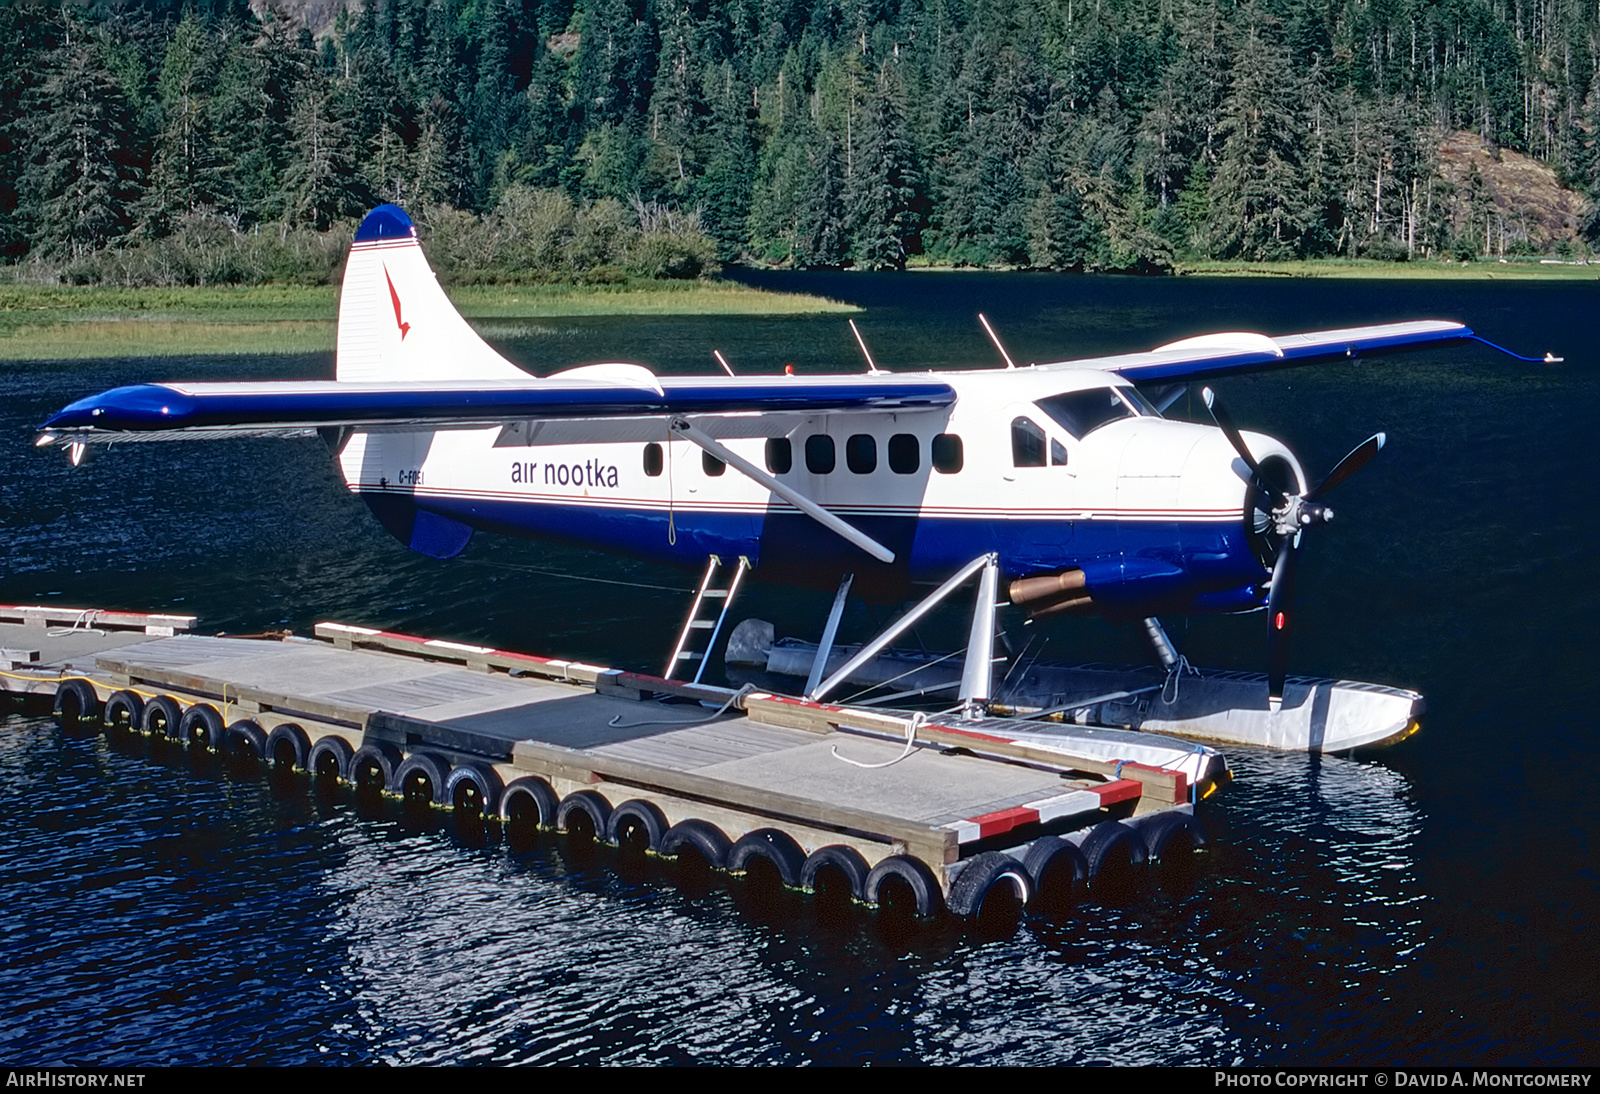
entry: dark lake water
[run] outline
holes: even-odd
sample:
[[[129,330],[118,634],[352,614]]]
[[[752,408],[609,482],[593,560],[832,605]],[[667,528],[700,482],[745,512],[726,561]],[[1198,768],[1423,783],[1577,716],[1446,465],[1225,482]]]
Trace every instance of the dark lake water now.
[[[973,315],[984,310],[1020,360],[1144,348],[1207,330],[1295,331],[1408,318],[1453,318],[1523,352],[1564,354],[1563,366],[1526,365],[1476,347],[1224,381],[1216,385],[1240,424],[1284,438],[1316,476],[1375,429],[1389,432],[1389,447],[1336,496],[1340,519],[1310,542],[1299,577],[1301,612],[1291,669],[1418,687],[1431,705],[1421,734],[1388,751],[1323,760],[1228,749],[1238,783],[1205,808],[1215,843],[1188,884],[1159,884],[988,940],[947,924],[900,938],[869,916],[827,920],[804,898],[755,905],[738,885],[624,871],[551,841],[520,857],[439,824],[314,796],[303,783],[243,778],[201,757],[64,731],[32,714],[0,717],[0,1055],[11,1064],[616,1062],[837,1063],[1596,1063],[1600,1017],[1600,896],[1589,766],[1597,762],[1597,541],[1596,284],[1431,283],[923,274],[760,276],[760,282],[862,303],[859,324],[884,368],[992,366],[996,359]],[[115,384],[146,380],[328,377],[329,357],[0,365],[0,601],[191,612],[210,630],[248,633],[333,619],[658,671],[682,617],[693,575],[582,550],[479,535],[463,558],[443,563],[407,553],[342,488],[324,448],[312,440],[121,446],[72,471],[58,451],[35,451],[30,427],[70,400]],[[861,368],[843,318],[538,320],[498,327],[509,355],[539,372],[599,360],[635,360],[666,372],[712,369],[712,347],[751,372]],[[1266,628],[1258,616],[1168,621],[1181,647],[1196,663],[1260,669]],[[756,584],[737,613],[775,620],[781,633],[815,635],[828,597]],[[1133,636],[1093,622],[1053,628],[1052,654],[1139,660]],[[871,623],[864,608],[845,624],[861,638]]]

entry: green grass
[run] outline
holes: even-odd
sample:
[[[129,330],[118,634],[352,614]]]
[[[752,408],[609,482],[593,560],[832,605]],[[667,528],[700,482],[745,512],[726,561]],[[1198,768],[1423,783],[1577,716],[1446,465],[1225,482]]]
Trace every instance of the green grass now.
[[[330,286],[277,286],[133,289],[0,283],[0,360],[76,359],[106,357],[332,352],[334,345],[337,290]],[[467,286],[451,291],[452,298],[467,318],[494,320],[614,315],[790,315],[858,311],[852,306],[817,297],[766,292],[726,282],[636,282],[620,285]],[[492,335],[504,323],[488,323]]]
[[[1544,264],[1536,257],[1500,260],[1480,259],[1469,262],[1423,260],[1403,262],[1357,259],[1324,259],[1281,262],[1201,261],[1180,263],[1178,273],[1186,275],[1253,277],[1301,277],[1416,280],[1600,280],[1600,265]]]

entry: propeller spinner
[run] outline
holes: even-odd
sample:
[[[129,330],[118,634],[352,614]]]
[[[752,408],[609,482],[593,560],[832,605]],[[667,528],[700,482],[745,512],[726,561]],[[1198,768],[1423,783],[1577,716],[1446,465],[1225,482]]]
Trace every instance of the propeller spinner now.
[[[1269,645],[1268,652],[1269,709],[1275,711],[1281,707],[1286,677],[1288,641],[1292,624],[1295,571],[1305,529],[1314,524],[1332,521],[1334,513],[1319,500],[1362,468],[1383,446],[1387,437],[1381,431],[1354,448],[1321,481],[1301,495],[1274,485],[1263,473],[1260,466],[1243,441],[1240,432],[1209,386],[1201,394],[1208,410],[1250,472],[1250,484],[1256,495],[1256,506],[1267,514],[1278,539],[1268,594]]]

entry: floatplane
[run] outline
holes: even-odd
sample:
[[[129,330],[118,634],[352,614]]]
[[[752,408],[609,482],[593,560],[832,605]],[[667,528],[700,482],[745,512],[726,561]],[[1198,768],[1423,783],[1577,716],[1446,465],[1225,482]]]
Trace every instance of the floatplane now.
[[[955,588],[978,577],[978,601],[958,693],[972,715],[992,705],[995,614],[999,593],[1034,619],[1088,613],[1141,626],[1166,676],[1156,681],[1080,674],[1031,709],[1215,737],[1329,751],[1396,737],[1412,729],[1422,700],[1413,691],[1287,677],[1295,569],[1307,531],[1333,518],[1325,498],[1383,448],[1384,434],[1372,435],[1316,482],[1280,440],[1237,428],[1208,387],[1202,392],[1214,425],[1166,419],[1161,412],[1193,383],[1257,371],[1482,341],[1461,323],[1428,320],[1278,336],[1220,332],[1140,352],[1018,367],[985,320],[1004,367],[919,373],[880,370],[862,342],[867,370],[854,375],[733,375],[660,376],[635,363],[597,363],[536,377],[502,357],[469,326],[440,289],[406,213],[388,205],[370,212],[354,236],[339,306],[335,381],[144,384],[117,388],[73,402],[40,426],[39,445],[66,445],[75,464],[90,444],[136,441],[320,434],[335,451],[345,481],[388,531],[413,550],[446,559],[463,551],[476,530],[558,539],[707,570],[667,674],[707,652],[688,649],[697,635],[715,641],[738,581],[752,568],[766,580],[839,588],[820,648],[808,649],[807,696],[818,701],[871,664],[897,635]],[[1174,676],[1188,670],[1158,621],[1161,615],[1266,610],[1270,638],[1266,678],[1203,673],[1178,688]],[[857,593],[896,599],[933,584],[936,592],[853,658],[831,647],[850,583]],[[715,620],[699,619],[702,603],[721,599]]]

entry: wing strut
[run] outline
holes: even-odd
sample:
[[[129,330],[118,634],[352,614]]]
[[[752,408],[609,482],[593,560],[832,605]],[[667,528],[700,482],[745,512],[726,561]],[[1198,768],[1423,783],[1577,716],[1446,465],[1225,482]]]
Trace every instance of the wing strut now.
[[[893,563],[896,556],[892,551],[811,500],[750,463],[684,419],[674,417],[669,424],[671,432],[688,440],[790,503],[835,533],[884,563]]]

